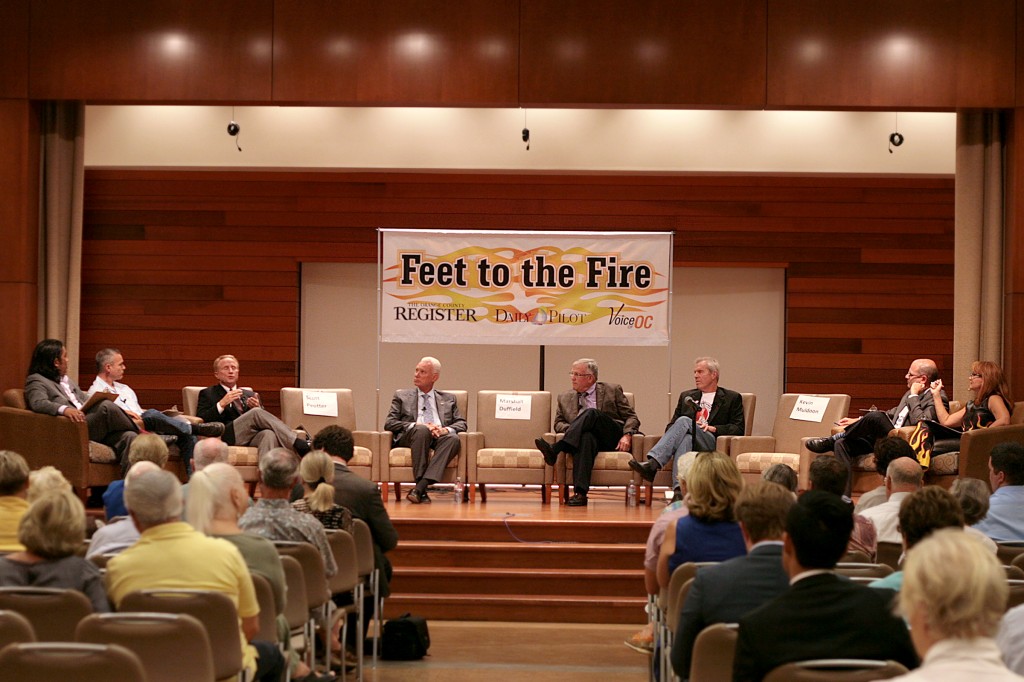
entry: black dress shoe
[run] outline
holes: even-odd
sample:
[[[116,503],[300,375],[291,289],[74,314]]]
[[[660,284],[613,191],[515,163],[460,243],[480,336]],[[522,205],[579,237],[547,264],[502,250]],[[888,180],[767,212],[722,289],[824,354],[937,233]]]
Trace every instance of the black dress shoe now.
[[[832,436],[826,437],[812,438],[805,443],[808,450],[814,453],[819,454],[834,451],[834,440]]]
[[[653,482],[657,473],[660,468],[655,460],[649,459],[642,464],[634,459],[629,461],[628,463],[631,469],[637,472],[648,482]]]
[[[422,495],[419,491],[414,488],[406,495],[406,499],[410,502],[414,504],[419,504],[423,502]]]
[[[428,504],[432,503],[432,499],[431,499],[426,491],[420,493],[420,499],[421,503]]]
[[[219,437],[223,435],[225,430],[225,424],[218,422],[210,422],[208,423],[192,424],[192,435],[196,436],[215,437]]]
[[[535,438],[535,444],[537,448],[542,454],[547,465],[550,466],[554,466],[557,460],[557,453],[555,453],[550,444],[542,438]]]
[[[572,507],[583,507],[587,506],[588,502],[586,494],[575,493],[566,503],[567,506]]]

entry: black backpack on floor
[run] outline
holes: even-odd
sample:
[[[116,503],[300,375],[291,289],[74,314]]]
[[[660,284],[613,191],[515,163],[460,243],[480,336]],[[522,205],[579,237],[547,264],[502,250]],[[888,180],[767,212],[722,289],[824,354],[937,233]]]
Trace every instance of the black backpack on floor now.
[[[422,658],[427,654],[430,644],[429,632],[425,618],[407,613],[398,618],[387,621],[383,627],[381,646],[381,655],[384,660],[417,660]]]

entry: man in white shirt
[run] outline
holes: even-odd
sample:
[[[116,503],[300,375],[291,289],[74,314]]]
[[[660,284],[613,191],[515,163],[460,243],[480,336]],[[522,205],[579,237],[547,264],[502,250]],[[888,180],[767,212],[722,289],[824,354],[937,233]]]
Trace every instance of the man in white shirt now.
[[[900,505],[905,498],[922,487],[923,471],[916,460],[904,457],[891,461],[886,471],[885,482],[887,499],[885,503],[865,510],[862,515],[872,521],[877,529],[877,542],[902,542],[902,537],[898,530],[898,517]]]
[[[192,424],[182,418],[171,417],[158,410],[152,409],[144,410],[139,403],[137,396],[133,389],[121,382],[126,371],[126,365],[122,354],[117,348],[105,348],[96,354],[97,376],[88,391],[89,397],[98,392],[116,393],[119,397],[113,402],[119,407],[140,427],[153,433],[175,436],[181,457],[190,473],[193,451],[197,436],[221,436],[224,432],[224,425],[217,422],[201,424]]]

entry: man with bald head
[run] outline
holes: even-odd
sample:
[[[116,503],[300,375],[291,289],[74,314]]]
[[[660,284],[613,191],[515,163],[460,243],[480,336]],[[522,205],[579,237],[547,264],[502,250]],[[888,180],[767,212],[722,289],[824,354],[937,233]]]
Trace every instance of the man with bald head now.
[[[86,555],[86,559],[105,554],[116,554],[133,545],[139,539],[140,534],[134,522],[130,516],[120,516],[112,519],[104,526],[96,530],[91,539]],[[124,479],[124,490],[127,491],[135,479],[147,472],[160,471],[160,467],[152,461],[144,460],[135,463],[129,470]]]
[[[877,529],[877,542],[902,542],[902,537],[898,529],[898,518],[900,506],[903,500],[922,488],[923,471],[916,459],[901,457],[891,462],[886,472],[885,481],[887,499],[885,503],[865,510],[862,515],[872,521]]]
[[[939,378],[937,367],[933,360],[921,358],[912,362],[905,376],[908,389],[897,406],[887,411],[872,411],[859,418],[844,418],[836,422],[845,429],[831,436],[811,439],[805,444],[811,452],[820,454],[831,451],[851,470],[852,458],[871,453],[877,440],[886,436],[895,428],[915,425],[920,421],[937,419],[933,396],[928,388],[931,383]],[[847,484],[846,495],[850,495],[852,484],[852,470]],[[941,392],[942,402],[947,409],[949,402],[945,393]]]

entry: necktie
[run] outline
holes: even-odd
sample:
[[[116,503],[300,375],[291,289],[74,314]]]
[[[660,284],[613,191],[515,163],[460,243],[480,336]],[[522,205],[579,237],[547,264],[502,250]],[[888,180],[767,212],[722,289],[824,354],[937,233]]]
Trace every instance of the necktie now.
[[[428,394],[421,394],[423,402],[423,422],[429,424],[437,423],[432,403]]]
[[[580,413],[587,408],[587,396],[585,392],[579,392],[578,395],[578,406]]]

